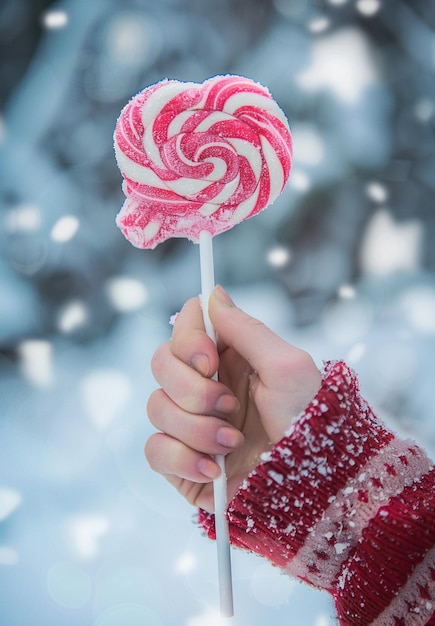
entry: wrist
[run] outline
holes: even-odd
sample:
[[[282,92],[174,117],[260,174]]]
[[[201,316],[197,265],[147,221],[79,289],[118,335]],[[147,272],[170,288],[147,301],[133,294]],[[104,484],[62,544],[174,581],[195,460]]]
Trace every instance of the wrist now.
[[[286,434],[269,453],[263,455],[262,462],[244,482],[228,507],[228,516],[232,543],[266,557],[287,572],[316,586],[329,589],[337,585],[342,564],[354,548],[363,529],[385,503],[419,475],[425,473],[431,463],[421,450],[409,442],[396,439],[375,417],[370,408],[360,395],[356,375],[342,362],[326,364],[320,390],[306,409],[295,421]],[[210,534],[214,538],[213,517],[201,513],[200,522]]]

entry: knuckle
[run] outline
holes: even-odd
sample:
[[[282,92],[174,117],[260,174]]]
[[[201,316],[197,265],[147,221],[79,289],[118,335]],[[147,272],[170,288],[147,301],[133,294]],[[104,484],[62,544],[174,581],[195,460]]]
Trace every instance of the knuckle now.
[[[311,369],[315,368],[317,371],[317,368],[312,357],[309,353],[304,350],[300,350],[299,361],[299,367],[302,369]]]
[[[151,359],[151,369],[153,376],[157,379],[159,378],[160,374],[164,368],[168,356],[169,348],[169,342],[160,345],[155,351]]]
[[[313,375],[313,373],[318,371],[313,359],[309,353],[301,349],[297,349],[290,345],[287,350],[283,350],[278,360],[274,364],[280,374],[281,380],[286,381],[292,380],[300,384]]]
[[[158,416],[159,416],[164,393],[162,389],[158,389],[150,394],[147,404],[147,414],[149,420],[153,426],[157,427]]]
[[[158,460],[157,447],[159,447],[159,443],[158,439],[160,438],[158,434],[154,434],[147,441],[145,445],[144,450],[145,457],[149,465],[154,471],[158,471],[158,467],[157,462]]]
[[[191,376],[189,383],[185,385],[182,396],[180,399],[179,403],[182,408],[189,413],[196,414],[200,414],[207,410],[208,403],[207,398],[208,394],[207,389],[207,381],[199,375]]]
[[[202,497],[203,488],[204,490],[203,485],[193,482],[186,488],[183,484],[184,489],[179,489],[179,491],[190,505],[194,507],[198,507],[199,503],[200,495]]]
[[[310,354],[304,350],[299,349],[295,361],[294,369],[299,375],[305,378],[306,376],[318,371],[314,361]]]

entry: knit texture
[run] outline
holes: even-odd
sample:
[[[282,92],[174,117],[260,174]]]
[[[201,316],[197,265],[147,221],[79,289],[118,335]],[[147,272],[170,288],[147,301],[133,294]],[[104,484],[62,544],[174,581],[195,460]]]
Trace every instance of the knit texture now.
[[[414,442],[398,438],[379,421],[360,394],[356,374],[341,361],[326,364],[320,390],[302,415],[297,418],[288,432],[244,482],[227,509],[231,544],[265,557],[288,574],[329,592],[334,598],[340,625],[345,626],[435,626],[435,469],[426,454]],[[200,510],[199,521],[211,538],[215,538],[214,516]]]

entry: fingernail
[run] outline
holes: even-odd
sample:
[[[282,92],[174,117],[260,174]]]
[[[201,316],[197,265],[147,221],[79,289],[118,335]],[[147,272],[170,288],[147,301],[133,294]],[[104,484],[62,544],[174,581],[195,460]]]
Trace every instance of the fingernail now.
[[[201,458],[198,463],[198,469],[201,474],[210,479],[214,480],[219,476],[220,472],[220,468],[215,462],[210,459],[205,458]]]
[[[231,414],[235,412],[238,405],[238,401],[236,397],[229,394],[224,394],[218,398],[214,406],[215,410],[221,413],[226,414]]]
[[[218,431],[216,437],[216,441],[221,445],[228,448],[235,448],[239,447],[243,439],[243,435],[237,430],[233,428],[225,427],[221,427]]]
[[[221,285],[217,285],[214,291],[217,298],[219,302],[225,306],[231,307],[234,306],[234,303],[228,294]]]
[[[208,357],[204,354],[194,354],[191,359],[191,366],[199,373],[206,378],[209,374],[210,369]]]

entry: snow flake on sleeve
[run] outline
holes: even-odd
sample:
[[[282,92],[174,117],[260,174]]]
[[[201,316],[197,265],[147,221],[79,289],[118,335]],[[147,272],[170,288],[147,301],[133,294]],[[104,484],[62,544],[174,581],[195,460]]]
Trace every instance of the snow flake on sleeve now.
[[[272,470],[269,470],[268,473],[271,479],[281,485],[282,485],[284,480],[284,476],[281,474]]]

